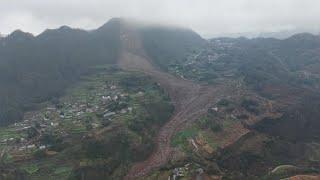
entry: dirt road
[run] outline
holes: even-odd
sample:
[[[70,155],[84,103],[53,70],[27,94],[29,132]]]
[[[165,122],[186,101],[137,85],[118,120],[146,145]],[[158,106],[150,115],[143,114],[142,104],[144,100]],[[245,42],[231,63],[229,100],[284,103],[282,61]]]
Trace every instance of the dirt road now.
[[[187,123],[194,121],[202,115],[206,113],[208,108],[219,99],[219,94],[222,94],[223,89],[216,87],[202,86],[191,81],[180,78],[164,72],[154,66],[145,52],[139,37],[135,30],[125,26],[121,31],[121,36],[122,48],[121,55],[118,62],[120,67],[123,69],[131,71],[139,71],[148,75],[160,84],[160,85],[169,95],[172,100],[175,107],[175,112],[173,116],[160,130],[156,138],[156,146],[154,151],[148,159],[142,162],[140,162],[134,165],[125,178],[126,179],[137,179],[166,164],[172,156],[172,149],[170,143],[171,139],[177,131],[181,130],[185,125]]]

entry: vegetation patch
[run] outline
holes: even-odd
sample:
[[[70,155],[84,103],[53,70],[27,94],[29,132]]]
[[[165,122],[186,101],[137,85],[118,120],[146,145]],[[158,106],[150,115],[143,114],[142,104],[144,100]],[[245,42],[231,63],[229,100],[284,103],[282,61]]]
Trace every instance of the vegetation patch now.
[[[73,169],[73,168],[68,166],[64,166],[62,167],[58,167],[54,172],[55,175],[67,175],[71,174],[71,173]]]
[[[171,142],[172,146],[177,147],[179,146],[185,150],[187,150],[187,148],[189,144],[188,139],[196,137],[199,131],[199,129],[194,127],[195,128],[191,128],[183,130],[177,133],[173,138]]]
[[[200,118],[199,123],[200,128],[205,129],[209,128],[210,129],[214,132],[218,132],[223,130],[223,126],[220,122],[215,119],[212,118],[208,116],[205,116]]]
[[[26,165],[21,167],[22,170],[26,172],[30,175],[35,174],[37,171],[38,173],[39,167],[35,164],[29,164],[31,165]]]
[[[20,132],[18,132],[14,129],[8,128],[1,128],[0,131],[0,141],[9,140],[11,139],[9,138],[13,138],[15,139],[20,138],[25,136],[25,134]]]

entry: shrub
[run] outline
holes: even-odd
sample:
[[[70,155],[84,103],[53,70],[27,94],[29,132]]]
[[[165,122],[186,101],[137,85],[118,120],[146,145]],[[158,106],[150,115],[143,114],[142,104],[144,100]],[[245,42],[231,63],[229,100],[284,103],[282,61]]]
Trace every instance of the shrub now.
[[[255,101],[250,99],[244,99],[241,104],[241,106],[247,110],[247,111],[255,114],[259,114],[259,111],[258,106],[259,106],[258,102]]]

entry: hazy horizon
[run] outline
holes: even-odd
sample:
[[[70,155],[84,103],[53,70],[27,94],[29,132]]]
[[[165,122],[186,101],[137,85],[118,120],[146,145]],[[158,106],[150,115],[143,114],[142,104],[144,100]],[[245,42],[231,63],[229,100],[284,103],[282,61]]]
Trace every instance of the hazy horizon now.
[[[63,25],[88,30],[97,28],[112,18],[117,17],[128,18],[151,23],[167,24],[187,27],[192,29],[202,36],[206,38],[222,36],[230,36],[239,34],[248,35],[248,36],[262,33],[279,32],[305,32],[318,33],[320,28],[320,24],[315,24],[320,17],[319,1],[311,0],[302,1],[296,0],[261,0],[257,1],[241,0],[235,2],[230,0],[211,0],[189,1],[176,0],[172,1],[167,0],[159,1],[135,0],[130,1],[122,0],[115,1],[113,0],[104,1],[100,0],[87,1],[73,0],[69,1],[55,0],[42,1],[38,0],[23,1],[13,0],[5,0],[0,2],[0,34],[9,34],[17,29],[37,35],[47,29],[54,29]]]

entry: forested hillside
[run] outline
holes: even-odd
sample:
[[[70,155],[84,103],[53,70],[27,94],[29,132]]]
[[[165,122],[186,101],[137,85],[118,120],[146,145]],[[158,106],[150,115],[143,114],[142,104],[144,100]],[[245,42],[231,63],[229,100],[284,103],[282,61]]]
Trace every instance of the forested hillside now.
[[[90,68],[97,65],[114,63],[117,57],[119,46],[119,25],[115,22],[111,21],[100,28],[94,31],[89,32],[71,28],[64,26],[58,29],[51,30],[47,30],[35,37],[31,34],[18,30],[1,40],[0,55],[0,126],[21,119],[24,111],[34,107],[34,104],[52,99],[57,96],[61,95],[66,86],[75,81],[82,75],[90,72]]]
[[[162,27],[146,27],[141,29],[141,35],[144,47],[148,55],[153,59],[154,63],[161,67],[162,69],[167,70],[169,66],[175,63],[182,63],[185,59],[186,55],[194,51],[201,49],[206,44],[206,40],[202,39],[198,34],[191,30],[187,29],[174,28]]]
[[[37,36],[17,30],[0,41],[0,125],[10,124],[21,119],[24,111],[33,109],[41,102],[52,100],[61,95],[66,87],[78,80],[81,75],[92,73],[91,67],[107,64],[115,64],[119,54],[121,25],[126,22],[122,19],[114,18],[96,30],[90,31],[86,31],[63,26],[57,29],[49,29]],[[195,49],[199,49],[206,41],[193,31],[186,29],[161,26],[134,26],[140,34],[147,52],[154,59],[154,63],[164,68],[172,62],[183,60],[189,52]]]

